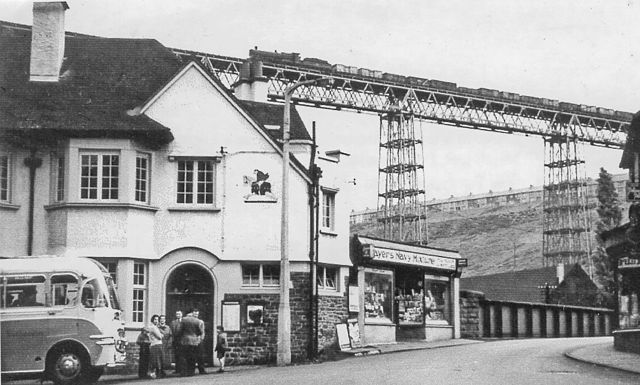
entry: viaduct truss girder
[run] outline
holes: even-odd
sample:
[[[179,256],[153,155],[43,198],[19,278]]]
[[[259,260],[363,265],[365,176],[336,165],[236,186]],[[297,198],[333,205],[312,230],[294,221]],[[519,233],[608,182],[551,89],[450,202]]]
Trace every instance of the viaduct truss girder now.
[[[504,98],[469,95],[459,90],[450,90],[424,86],[416,86],[363,76],[338,74],[330,71],[310,70],[298,67],[265,62],[263,66],[263,73],[268,79],[268,97],[273,100],[283,100],[285,88],[295,82],[329,76],[333,81],[331,85],[323,86],[312,85],[299,87],[291,100],[302,105],[334,109],[342,109],[383,114],[398,105],[403,112],[413,113],[416,118],[441,124],[508,133],[517,133],[547,137],[562,136],[591,145],[618,148],[622,148],[626,139],[626,133],[630,120],[616,116],[607,116],[599,113],[569,112],[558,107],[529,104],[523,101],[512,101]],[[197,60],[229,89],[238,80],[242,59],[238,58],[174,49],[175,54],[184,58]],[[558,131],[557,126],[569,126],[569,130]]]

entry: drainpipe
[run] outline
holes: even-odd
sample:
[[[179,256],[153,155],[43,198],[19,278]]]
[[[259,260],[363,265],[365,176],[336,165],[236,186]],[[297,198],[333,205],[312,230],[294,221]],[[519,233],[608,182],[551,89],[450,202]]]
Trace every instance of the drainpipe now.
[[[315,208],[315,254],[314,267],[315,275],[314,279],[315,297],[314,303],[316,316],[314,320],[315,324],[315,328],[314,343],[316,347],[316,353],[317,355],[318,341],[319,296],[318,293],[318,283],[317,276],[319,257],[319,245],[320,211],[320,185],[319,180],[321,176],[321,170],[317,167],[314,179],[314,184]],[[314,144],[315,142],[315,123],[313,128],[314,136]]]
[[[36,150],[32,149],[29,157],[25,158],[24,162],[25,166],[29,167],[29,196],[28,219],[28,227],[27,232],[28,236],[27,245],[27,255],[32,255],[33,249],[34,220],[35,191],[35,185],[36,169],[42,165],[42,159],[36,157]]]
[[[222,200],[220,210],[221,208],[221,224],[220,228],[221,246],[221,252],[224,256],[225,248],[225,228],[226,206],[226,193],[227,165],[225,146],[221,146],[220,149],[221,159],[223,171],[222,172]]]
[[[309,257],[311,264],[310,284],[309,319],[311,322],[309,330],[309,348],[308,355],[309,359],[314,359],[317,354],[317,320],[318,316],[317,311],[317,228],[317,196],[316,192],[317,180],[315,170],[315,157],[317,148],[316,141],[316,130],[315,121],[312,124],[312,145],[309,170],[311,174],[311,185],[309,185],[308,201],[310,210]]]

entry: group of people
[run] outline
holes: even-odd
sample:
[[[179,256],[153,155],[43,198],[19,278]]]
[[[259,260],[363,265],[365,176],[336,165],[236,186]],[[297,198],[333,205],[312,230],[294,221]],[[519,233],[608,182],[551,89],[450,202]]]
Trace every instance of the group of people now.
[[[175,372],[181,376],[192,376],[197,368],[200,374],[206,373],[204,365],[205,357],[205,349],[204,345],[205,331],[204,323],[199,317],[199,309],[191,309],[184,317],[182,311],[176,311],[176,318],[167,326],[165,315],[152,315],[150,324],[144,327],[137,339],[137,343],[140,347],[140,355],[138,373],[139,378],[162,378],[167,376],[165,370],[171,368],[171,363],[175,361]],[[218,331],[218,336],[215,350],[221,365],[219,371],[224,371],[224,360],[225,354],[228,350],[227,337],[220,325]]]

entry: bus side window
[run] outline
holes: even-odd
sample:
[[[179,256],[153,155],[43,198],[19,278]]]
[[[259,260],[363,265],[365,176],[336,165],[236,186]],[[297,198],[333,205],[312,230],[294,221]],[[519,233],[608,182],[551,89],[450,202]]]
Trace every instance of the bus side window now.
[[[78,292],[78,280],[74,275],[68,274],[61,275],[55,275],[51,277],[51,288],[52,292],[53,306],[71,306],[75,305]]]
[[[90,308],[100,307],[104,307],[108,304],[105,299],[105,294],[96,279],[92,279],[84,284],[84,286],[82,289],[81,300],[82,306]]]
[[[44,306],[46,301],[45,284],[45,277],[38,275],[22,275],[20,276],[11,276],[7,277],[6,292],[7,293],[6,298],[7,307],[21,307]]]

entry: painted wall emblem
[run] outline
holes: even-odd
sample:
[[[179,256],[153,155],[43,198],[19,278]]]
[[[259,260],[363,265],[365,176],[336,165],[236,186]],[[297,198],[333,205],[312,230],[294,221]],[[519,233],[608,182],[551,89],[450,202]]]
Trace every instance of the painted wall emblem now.
[[[272,193],[271,188],[271,184],[268,180],[269,178],[269,174],[257,169],[255,169],[252,176],[244,176],[244,183],[250,186],[250,194],[244,196],[245,202],[277,202],[277,198]]]

